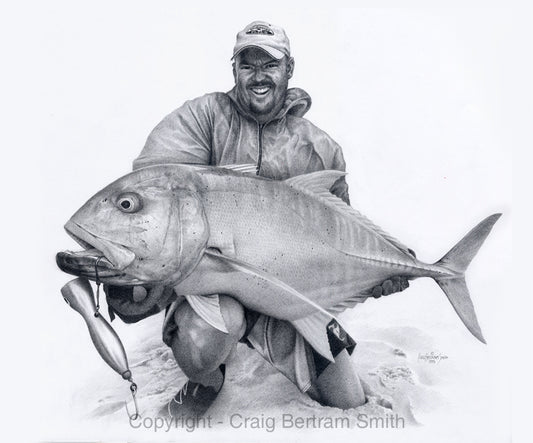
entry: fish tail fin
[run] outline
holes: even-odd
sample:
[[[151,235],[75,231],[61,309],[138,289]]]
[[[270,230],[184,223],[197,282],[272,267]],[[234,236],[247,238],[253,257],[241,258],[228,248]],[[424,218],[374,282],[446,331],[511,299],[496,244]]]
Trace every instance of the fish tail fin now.
[[[469,331],[482,342],[486,343],[477,319],[473,304],[469,294],[464,275],[465,271],[487,237],[495,223],[500,218],[501,214],[497,213],[490,216],[485,219],[476,226],[443,257],[435,265],[443,267],[454,272],[455,275],[450,277],[434,278],[438,284],[445,293],[456,312]]]

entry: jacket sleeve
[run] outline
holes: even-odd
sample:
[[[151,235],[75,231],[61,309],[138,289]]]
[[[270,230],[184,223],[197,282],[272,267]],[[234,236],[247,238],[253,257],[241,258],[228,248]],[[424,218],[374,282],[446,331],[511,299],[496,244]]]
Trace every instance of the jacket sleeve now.
[[[336,181],[330,189],[330,192],[340,198],[344,201],[349,205],[350,203],[347,183],[344,176]],[[330,168],[336,170],[346,172],[346,164],[340,146],[335,143],[335,153]]]
[[[212,93],[202,97],[186,102],[180,107],[165,117],[154,129],[150,134],[140,155],[133,163],[133,170],[143,167],[156,164],[171,163],[209,164],[211,159],[212,112],[213,100]]]

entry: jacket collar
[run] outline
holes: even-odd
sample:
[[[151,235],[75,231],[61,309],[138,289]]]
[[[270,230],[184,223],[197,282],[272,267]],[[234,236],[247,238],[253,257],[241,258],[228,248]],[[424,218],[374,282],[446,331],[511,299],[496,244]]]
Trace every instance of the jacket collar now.
[[[279,120],[288,114],[301,117],[308,111],[311,106],[312,102],[311,98],[307,92],[299,88],[289,88],[287,91],[284,104],[282,108],[278,113],[271,121]],[[236,93],[236,89],[234,86],[227,94],[240,114],[249,119],[255,120],[255,118],[248,112],[242,108],[237,99]]]

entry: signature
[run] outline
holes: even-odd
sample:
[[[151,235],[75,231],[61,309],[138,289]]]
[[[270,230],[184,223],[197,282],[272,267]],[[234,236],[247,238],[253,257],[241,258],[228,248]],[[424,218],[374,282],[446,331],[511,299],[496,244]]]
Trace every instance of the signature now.
[[[422,360],[428,362],[426,363],[435,364],[440,362],[440,361],[448,359],[448,356],[444,354],[437,352],[433,352],[432,350],[432,352],[421,354],[423,353],[418,353],[418,360]]]

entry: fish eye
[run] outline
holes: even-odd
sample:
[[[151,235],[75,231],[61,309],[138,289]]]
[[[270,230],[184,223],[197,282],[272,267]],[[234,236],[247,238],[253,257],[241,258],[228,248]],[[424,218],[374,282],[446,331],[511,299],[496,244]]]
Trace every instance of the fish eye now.
[[[137,194],[131,193],[126,193],[119,196],[117,200],[117,207],[123,212],[129,213],[133,213],[139,211],[142,207],[142,203],[140,198]]]

